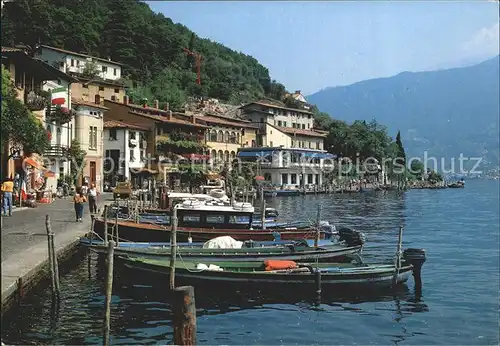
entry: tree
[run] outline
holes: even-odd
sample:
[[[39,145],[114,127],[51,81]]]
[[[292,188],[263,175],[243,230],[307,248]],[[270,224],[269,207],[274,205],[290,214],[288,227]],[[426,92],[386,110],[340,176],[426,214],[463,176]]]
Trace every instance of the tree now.
[[[21,101],[16,98],[17,94],[14,86],[11,81],[9,72],[2,65],[1,69],[2,79],[2,98],[1,121],[1,130],[2,150],[7,143],[22,147],[25,154],[34,153],[43,154],[49,145],[48,133],[41,123]],[[10,159],[10,156],[4,159]]]
[[[76,185],[86,164],[85,160],[86,152],[82,149],[78,140],[74,139],[73,140],[70,147],[68,150],[67,155],[70,160],[71,168],[71,181]]]

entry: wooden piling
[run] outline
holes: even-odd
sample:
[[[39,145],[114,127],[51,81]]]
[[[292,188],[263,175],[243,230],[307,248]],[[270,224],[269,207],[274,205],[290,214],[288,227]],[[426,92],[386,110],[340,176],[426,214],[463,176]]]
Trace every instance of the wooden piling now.
[[[45,220],[47,235],[48,243],[48,247],[49,267],[51,276],[52,292],[53,298],[58,299],[60,291],[59,279],[59,275],[57,261],[57,255],[55,250],[54,241],[54,235],[51,228],[50,217],[49,215],[46,215],[46,220]]]
[[[115,217],[115,224],[114,226],[115,236],[117,247],[119,244],[119,234],[118,217],[118,212],[120,209],[119,203],[118,205]]]
[[[104,245],[107,246],[108,244],[108,206],[106,205],[105,204],[104,209]]]
[[[261,209],[262,226],[263,231],[264,230],[266,229],[265,218],[266,202],[265,200],[262,200]]]
[[[182,286],[174,289],[172,293],[172,306],[173,320],[174,338],[173,343],[176,345],[196,345],[196,332],[197,328],[195,299],[194,288],[193,286]]]
[[[113,279],[114,252],[115,242],[112,240],[108,242],[107,253],[107,263],[106,261],[107,269],[106,289],[105,302],[105,315],[103,325],[104,332],[103,335],[103,345],[109,345],[110,339],[110,313],[112,293]]]
[[[178,221],[177,216],[177,206],[174,206],[173,211],[171,223],[172,223],[171,234],[171,247],[170,270],[170,291],[174,290],[175,286],[175,270],[177,250],[177,238],[176,240],[177,232],[177,225]]]
[[[314,244],[315,247],[318,247],[320,238],[320,234],[321,228],[320,230],[321,214],[321,205],[318,205],[317,211],[316,228],[316,234]]]
[[[393,285],[397,285],[397,279],[399,275],[399,272],[401,267],[402,245],[403,228],[401,225],[399,228],[398,238],[398,242],[396,255],[395,266],[396,268],[393,279]]]

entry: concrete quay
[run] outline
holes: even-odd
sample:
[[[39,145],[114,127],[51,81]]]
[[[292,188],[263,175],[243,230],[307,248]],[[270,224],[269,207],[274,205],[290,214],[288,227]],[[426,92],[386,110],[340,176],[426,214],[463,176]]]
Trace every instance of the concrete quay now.
[[[78,244],[78,239],[89,231],[91,226],[91,220],[87,203],[85,207],[83,222],[75,222],[75,214],[72,199],[67,199],[58,199],[47,205],[39,204],[37,208],[30,208],[16,211],[11,217],[2,217],[1,240],[2,315],[25,294],[38,283],[48,277],[48,254],[47,235],[45,225],[46,214],[50,216],[52,229],[54,233],[55,247],[61,267],[65,259],[70,258]],[[101,194],[98,201],[98,208],[102,208],[106,204],[112,203],[112,194]]]

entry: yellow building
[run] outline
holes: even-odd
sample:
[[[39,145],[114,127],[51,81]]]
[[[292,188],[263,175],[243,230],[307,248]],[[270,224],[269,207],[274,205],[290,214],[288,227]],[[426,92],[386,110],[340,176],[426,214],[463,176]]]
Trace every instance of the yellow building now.
[[[231,119],[222,116],[208,115],[200,117],[209,127],[205,132],[206,143],[209,148],[210,156],[213,163],[217,164],[230,162],[235,159],[238,149],[244,147],[256,147],[257,126],[247,121]]]

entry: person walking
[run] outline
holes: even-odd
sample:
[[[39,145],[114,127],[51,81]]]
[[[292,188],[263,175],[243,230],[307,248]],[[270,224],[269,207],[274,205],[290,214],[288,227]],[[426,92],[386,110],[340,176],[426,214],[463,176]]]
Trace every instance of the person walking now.
[[[98,192],[94,183],[92,183],[88,192],[89,209],[91,214],[93,214],[97,213],[97,197],[99,193]]]
[[[79,192],[78,190],[74,197],[74,205],[76,216],[76,222],[82,222],[84,206],[84,204],[87,200],[85,196],[81,193],[81,189]]]
[[[9,216],[12,216],[12,201],[14,186],[13,180],[9,178],[2,183],[1,189],[3,196],[3,215],[6,216],[7,214],[7,208],[9,212]]]

